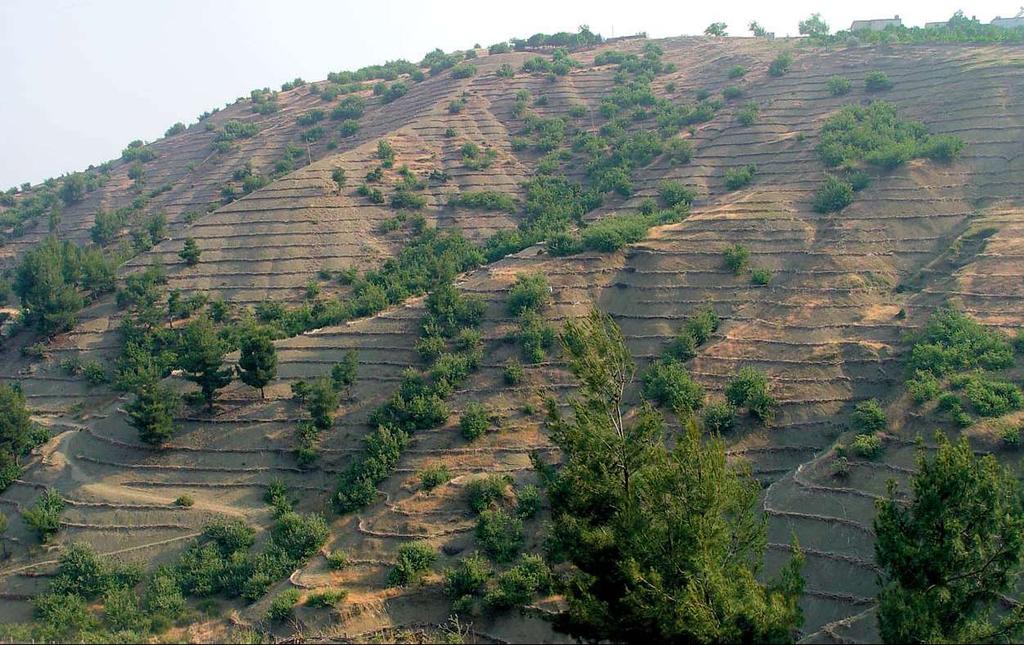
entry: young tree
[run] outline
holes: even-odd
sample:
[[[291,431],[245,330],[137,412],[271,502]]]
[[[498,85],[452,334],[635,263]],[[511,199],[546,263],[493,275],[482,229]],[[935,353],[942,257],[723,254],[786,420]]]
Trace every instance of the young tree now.
[[[163,383],[150,382],[142,385],[136,393],[136,399],[129,404],[125,408],[132,426],[138,430],[140,441],[158,446],[170,438],[175,430],[173,417],[180,404],[180,399],[176,392]]]
[[[704,31],[704,35],[718,37],[723,37],[727,35],[727,24],[723,22],[716,22],[709,25]]]
[[[8,556],[4,535],[5,535],[9,525],[7,516],[0,512],[0,560],[6,560]]]
[[[179,256],[185,261],[188,266],[195,266],[199,261],[201,252],[194,238],[190,237],[185,239],[183,249],[179,252]]]
[[[47,335],[51,335],[69,328],[75,324],[78,310],[84,305],[85,300],[76,287],[76,281],[79,276],[80,268],[75,261],[78,256],[70,243],[61,244],[55,237],[49,236],[45,241],[26,253],[16,272],[13,288],[26,312],[26,320],[34,323],[39,331]]]
[[[25,397],[21,390],[9,384],[2,384],[0,388],[0,491],[4,490],[9,484],[21,474],[21,457],[44,439],[32,424]]]
[[[555,418],[552,437],[564,455],[561,468],[541,467],[549,493],[553,519],[548,555],[573,565],[564,587],[569,610],[560,618],[561,626],[579,639],[622,641],[754,642],[792,640],[803,619],[798,602],[803,587],[800,549],[774,582],[765,585],[757,580],[767,539],[764,520],[755,510],[760,489],[746,466],[727,461],[723,442],[717,438],[704,443],[694,422],[678,435],[673,450],[664,444],[664,419],[647,405],[631,416],[623,406],[623,394],[633,379],[635,367],[618,326],[607,316],[594,310],[587,318],[568,322],[561,337],[569,367],[578,380],[581,398],[573,401],[573,419]]]
[[[918,471],[912,479],[913,496],[909,505],[896,498],[895,484],[890,482],[889,497],[878,501],[874,527],[877,538],[875,546],[876,561],[883,570],[883,586],[879,594],[878,619],[882,640],[888,642],[1015,642],[1024,636],[1024,612],[1019,605],[1005,614],[994,611],[1002,596],[1015,589],[1024,559],[1024,494],[1016,476],[991,456],[975,457],[965,436],[953,444],[937,433],[938,448],[931,460],[922,452],[918,458]]]
[[[333,386],[332,381],[326,378],[319,378],[312,383],[306,402],[314,426],[321,431],[329,429],[333,423],[333,416],[338,404],[338,395]]]
[[[807,19],[799,22],[798,28],[801,35],[805,35],[813,39],[824,40],[829,34],[830,30],[829,26],[821,17],[820,13],[814,13]]]
[[[343,392],[349,389],[354,383],[356,379],[358,370],[358,353],[354,350],[348,350],[345,354],[341,362],[335,364],[332,368],[331,375],[331,379],[333,387],[337,392]]]
[[[218,335],[211,320],[205,316],[199,316],[185,327],[179,340],[178,354],[180,367],[186,372],[186,378],[199,386],[209,409],[212,413],[216,391],[231,383],[232,371],[223,367],[223,358],[228,349],[227,345]]]
[[[261,400],[265,398],[264,388],[277,374],[277,359],[276,348],[269,336],[258,331],[253,331],[244,335],[240,344],[240,355],[238,367],[238,373],[241,380],[249,386],[259,389]]]
[[[748,26],[748,30],[751,32],[754,37],[760,38],[769,37],[769,32],[762,26],[756,21],[751,21]]]

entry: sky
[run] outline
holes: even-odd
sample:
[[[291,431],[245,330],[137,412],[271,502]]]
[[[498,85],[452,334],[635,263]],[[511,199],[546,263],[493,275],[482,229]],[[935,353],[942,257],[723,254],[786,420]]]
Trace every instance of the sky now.
[[[1015,15],[1020,0],[938,0],[920,1],[862,0],[855,2],[728,0],[717,2],[676,2],[580,0],[511,0],[499,14],[490,1],[365,0],[360,2],[317,0],[0,0],[0,189],[77,170],[115,158],[131,139],[156,140],[174,122],[192,123],[200,113],[234,100],[256,87],[276,87],[297,75],[307,80],[323,80],[328,73],[401,58],[416,61],[436,46],[448,51],[544,32],[571,31],[584,24],[607,37],[647,32],[651,38],[701,33],[711,22],[727,22],[730,35],[749,35],[745,26],[753,19],[778,35],[796,35],[798,22],[817,11],[834,29],[848,28],[853,19],[889,17],[898,13],[908,26],[946,19],[960,8],[986,22],[997,15]]]

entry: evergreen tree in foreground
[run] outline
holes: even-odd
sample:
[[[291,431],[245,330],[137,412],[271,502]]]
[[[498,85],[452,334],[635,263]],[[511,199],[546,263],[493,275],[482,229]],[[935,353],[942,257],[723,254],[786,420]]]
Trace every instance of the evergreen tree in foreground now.
[[[975,457],[965,437],[953,444],[939,434],[937,452],[930,460],[922,453],[918,460],[918,471],[912,481],[913,497],[908,505],[896,497],[895,483],[890,482],[889,496],[877,502],[878,513],[874,522],[876,561],[884,570],[878,608],[879,631],[884,642],[1015,642],[1024,637],[1024,612],[1019,606],[1003,615],[993,616],[1000,597],[1014,589],[1024,556],[1024,498],[1021,486],[1012,473],[991,456]]]
[[[139,437],[141,441],[155,445],[161,444],[170,438],[175,430],[173,417],[180,404],[180,399],[177,393],[163,383],[151,382],[142,385],[136,393],[136,399],[125,407],[131,424],[139,431]]]
[[[569,610],[560,617],[561,627],[580,639],[620,641],[791,642],[803,621],[798,602],[802,589],[802,552],[794,545],[795,554],[772,583],[758,582],[767,537],[765,517],[755,511],[760,489],[746,466],[729,463],[721,439],[703,440],[693,422],[677,437],[673,450],[665,446],[663,417],[646,403],[634,412],[623,408],[623,397],[636,371],[620,330],[611,318],[595,310],[588,317],[567,323],[561,338],[570,368],[579,381],[581,398],[573,402],[574,418],[553,420],[553,439],[564,455],[560,469],[542,467],[553,517],[548,556],[574,565],[563,587]]]
[[[205,316],[200,316],[189,323],[184,329],[179,341],[179,365],[186,373],[186,378],[198,385],[207,404],[208,410],[212,411],[216,392],[230,383],[232,378],[232,371],[223,367],[223,359],[228,349],[227,344],[218,335],[211,320]]]
[[[264,389],[267,384],[275,378],[277,371],[277,361],[276,348],[269,336],[264,333],[252,332],[242,337],[240,345],[240,355],[238,369],[240,379],[249,386],[259,389],[261,399],[265,399]]]

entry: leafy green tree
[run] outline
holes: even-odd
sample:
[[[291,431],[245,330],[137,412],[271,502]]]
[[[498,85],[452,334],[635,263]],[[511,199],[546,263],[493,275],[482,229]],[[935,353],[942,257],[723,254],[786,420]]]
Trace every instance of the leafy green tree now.
[[[704,31],[704,35],[708,36],[719,37],[727,36],[727,24],[723,22],[716,22],[709,25]]]
[[[138,430],[140,440],[146,443],[158,445],[169,439],[174,434],[174,415],[180,404],[180,399],[176,392],[163,383],[150,382],[142,385],[136,393],[136,398],[125,408],[132,426]]]
[[[766,584],[758,581],[767,538],[764,518],[756,512],[760,489],[747,467],[727,460],[724,443],[716,437],[705,443],[693,422],[676,439],[674,449],[666,447],[664,421],[658,413],[645,405],[631,418],[623,408],[623,394],[636,372],[619,327],[607,316],[594,310],[587,318],[567,322],[561,338],[569,367],[578,380],[581,398],[572,402],[573,419],[555,419],[552,437],[564,457],[560,468],[541,466],[553,513],[548,556],[571,564],[568,580],[563,581],[568,609],[559,619],[560,627],[579,639],[639,642],[780,642],[792,640],[803,621],[798,602],[803,586],[800,570],[803,558],[799,548],[774,581]]]
[[[314,425],[317,429],[322,431],[330,428],[334,420],[334,413],[338,405],[338,395],[330,379],[320,378],[313,382],[307,396],[306,405]]]
[[[74,325],[77,319],[77,313],[84,305],[84,299],[76,287],[80,268],[75,261],[77,255],[69,247],[70,243],[61,244],[52,236],[26,253],[17,269],[13,286],[14,291],[26,312],[26,321],[35,324],[38,330],[47,336],[68,329]]]
[[[61,495],[55,489],[47,489],[36,501],[33,506],[22,511],[22,518],[25,524],[33,530],[41,542],[48,542],[51,537],[56,534],[60,527],[60,516],[65,507],[65,503]]]
[[[179,257],[186,262],[187,266],[195,266],[199,261],[201,252],[194,238],[190,237],[185,239],[183,248],[179,253]]]
[[[8,384],[1,384],[0,389],[0,491],[6,489],[12,481],[21,475],[21,458],[37,445],[49,437],[47,433],[33,424],[26,403],[26,399],[21,389]]]
[[[874,521],[876,560],[883,572],[878,608],[878,624],[884,642],[1015,642],[1024,637],[1024,612],[1019,605],[1007,612],[997,610],[1002,597],[1015,588],[1024,560],[1024,494],[1015,475],[990,456],[976,457],[964,436],[954,444],[937,434],[938,448],[932,459],[922,451],[918,458],[918,470],[911,483],[913,494],[909,505],[896,497],[895,483],[890,483],[889,496],[876,502],[877,515]]]
[[[178,350],[179,366],[186,372],[186,378],[199,386],[208,408],[212,413],[216,391],[228,385],[232,378],[232,370],[223,367],[224,357],[228,350],[228,345],[218,335],[211,320],[205,315],[196,318],[185,326],[179,339]]]
[[[331,375],[331,379],[333,387],[337,392],[343,392],[349,389],[355,382],[358,371],[358,353],[354,350],[348,350],[344,355],[341,362],[335,364],[332,368]]]
[[[253,331],[244,335],[240,343],[240,354],[238,368],[238,374],[243,383],[260,390],[261,400],[265,398],[264,387],[273,380],[277,372],[277,357],[276,348],[268,334],[257,331]]]
[[[829,26],[821,17],[820,13],[814,13],[807,19],[799,22],[798,28],[801,35],[805,35],[812,39],[822,40],[828,37],[830,30]]]

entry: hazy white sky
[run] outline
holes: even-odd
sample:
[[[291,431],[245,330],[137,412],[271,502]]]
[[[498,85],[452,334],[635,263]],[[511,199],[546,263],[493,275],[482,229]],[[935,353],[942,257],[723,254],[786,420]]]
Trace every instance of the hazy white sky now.
[[[847,28],[852,19],[886,17],[898,13],[909,26],[948,18],[958,7],[986,22],[996,15],[1014,15],[1021,0],[950,0],[909,1],[861,0],[854,2],[725,0],[721,2],[677,2],[580,0],[515,0],[501,4],[501,13],[490,10],[495,3],[485,1],[363,0],[359,2],[315,0],[0,0],[0,189],[27,181],[34,182],[116,157],[127,142],[137,138],[156,139],[175,121],[191,122],[199,114],[263,86],[275,87],[296,76],[319,81],[330,72],[399,58],[417,61],[433,47],[451,50],[542,32],[570,31],[583,24],[606,36],[646,32],[653,37],[700,33],[712,21],[728,22],[730,34],[747,35],[746,24],[754,19],[778,35],[796,34],[798,21],[817,10],[834,29]]]

